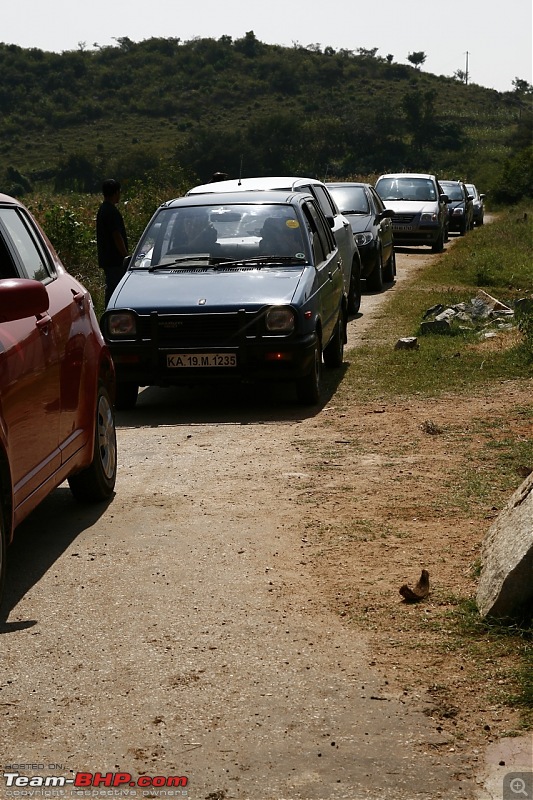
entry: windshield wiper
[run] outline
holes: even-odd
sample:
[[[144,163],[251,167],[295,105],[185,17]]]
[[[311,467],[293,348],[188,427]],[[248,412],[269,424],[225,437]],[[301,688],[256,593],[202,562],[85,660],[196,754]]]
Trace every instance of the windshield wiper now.
[[[169,262],[156,264],[149,267],[149,272],[156,271],[154,270],[173,268],[180,265],[187,265],[193,262],[214,262],[217,260],[212,258],[207,254],[198,254],[196,255],[186,255],[178,257]]]
[[[344,214],[353,214],[364,215],[368,214],[368,211],[358,210],[353,209],[355,210],[342,210],[341,213]]]
[[[259,256],[240,259],[228,260],[214,259],[216,267],[233,266],[244,266],[248,264],[271,264],[288,263],[301,265],[308,262],[306,259],[302,259],[295,256],[288,256],[262,255],[264,256]]]

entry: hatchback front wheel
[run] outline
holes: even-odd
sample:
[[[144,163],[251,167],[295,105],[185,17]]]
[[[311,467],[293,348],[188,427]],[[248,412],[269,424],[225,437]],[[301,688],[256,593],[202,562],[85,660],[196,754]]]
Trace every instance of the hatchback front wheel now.
[[[310,369],[308,373],[297,380],[296,386],[298,399],[301,404],[306,405],[315,405],[319,402],[320,396],[321,371],[322,363],[322,354],[320,340],[317,339],[313,355],[313,361]]]
[[[325,366],[329,368],[337,368],[342,366],[344,358],[344,347],[346,340],[346,321],[342,309],[339,314],[334,333],[330,341],[324,349],[323,356]]]

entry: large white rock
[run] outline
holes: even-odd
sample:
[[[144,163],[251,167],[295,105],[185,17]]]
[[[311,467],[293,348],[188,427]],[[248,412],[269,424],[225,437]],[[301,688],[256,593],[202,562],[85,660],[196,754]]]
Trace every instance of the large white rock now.
[[[482,568],[476,599],[480,613],[484,616],[511,617],[522,607],[533,603],[533,473],[531,473],[513,495],[487,533],[483,542],[481,554]]]

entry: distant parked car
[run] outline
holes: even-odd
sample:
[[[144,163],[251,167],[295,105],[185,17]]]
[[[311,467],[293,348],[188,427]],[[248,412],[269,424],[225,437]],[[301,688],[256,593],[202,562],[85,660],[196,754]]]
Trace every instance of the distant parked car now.
[[[472,196],[473,210],[473,224],[476,226],[480,226],[484,224],[484,200],[486,195],[479,193],[476,186],[472,184],[466,184],[467,192]]]
[[[338,367],[342,364],[347,322],[347,304],[340,253],[331,230],[315,198],[299,192],[242,192],[194,195],[166,202],[158,209],[145,230],[131,258],[126,275],[118,285],[101,320],[103,334],[110,347],[117,372],[117,408],[134,407],[139,386],[165,386],[249,381],[295,383],[300,402],[311,405],[319,401],[322,360],[326,366]]]
[[[463,235],[473,228],[473,210],[472,195],[470,195],[465,184],[461,181],[441,180],[440,184],[443,190],[448,197],[448,231],[458,231],[460,235]]]
[[[114,371],[110,353],[102,338],[88,291],[65,270],[47,237],[25,207],[13,198],[0,194],[0,589],[5,575],[6,548],[12,539],[16,526],[58,485],[67,479],[75,498],[94,501],[105,500],[113,493],[117,467],[115,426],[113,409]]]
[[[384,282],[392,282],[396,273],[396,267],[393,240],[393,231],[391,219],[394,215],[393,211],[386,208],[373,186],[367,183],[341,182],[326,184],[341,212],[350,222],[361,259],[362,277],[366,279],[366,287],[372,291],[380,291],[383,287]]]
[[[447,236],[447,223],[448,219],[447,204],[448,199],[434,175],[415,173],[394,173],[380,176],[375,187],[377,192],[386,206],[394,211],[393,224],[394,239],[397,246],[406,245],[431,245],[433,252],[442,252]]]
[[[361,300],[361,262],[357,247],[352,236],[350,223],[340,212],[335,202],[325,184],[317,179],[303,177],[283,176],[281,177],[252,177],[233,180],[219,181],[194,187],[188,191],[187,195],[218,192],[288,190],[302,192],[311,194],[318,202],[324,215],[330,224],[342,258],[345,287],[348,298],[348,314],[355,314],[359,311]]]

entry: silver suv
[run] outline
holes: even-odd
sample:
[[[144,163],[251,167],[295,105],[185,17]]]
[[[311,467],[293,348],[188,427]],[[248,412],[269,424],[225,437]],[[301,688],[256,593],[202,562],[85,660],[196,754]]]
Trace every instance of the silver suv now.
[[[392,220],[395,245],[427,245],[432,247],[433,252],[441,252],[447,239],[448,230],[447,225],[448,216],[447,205],[448,199],[434,175],[415,173],[394,173],[380,176],[374,187],[388,209],[392,209],[394,213]]]

